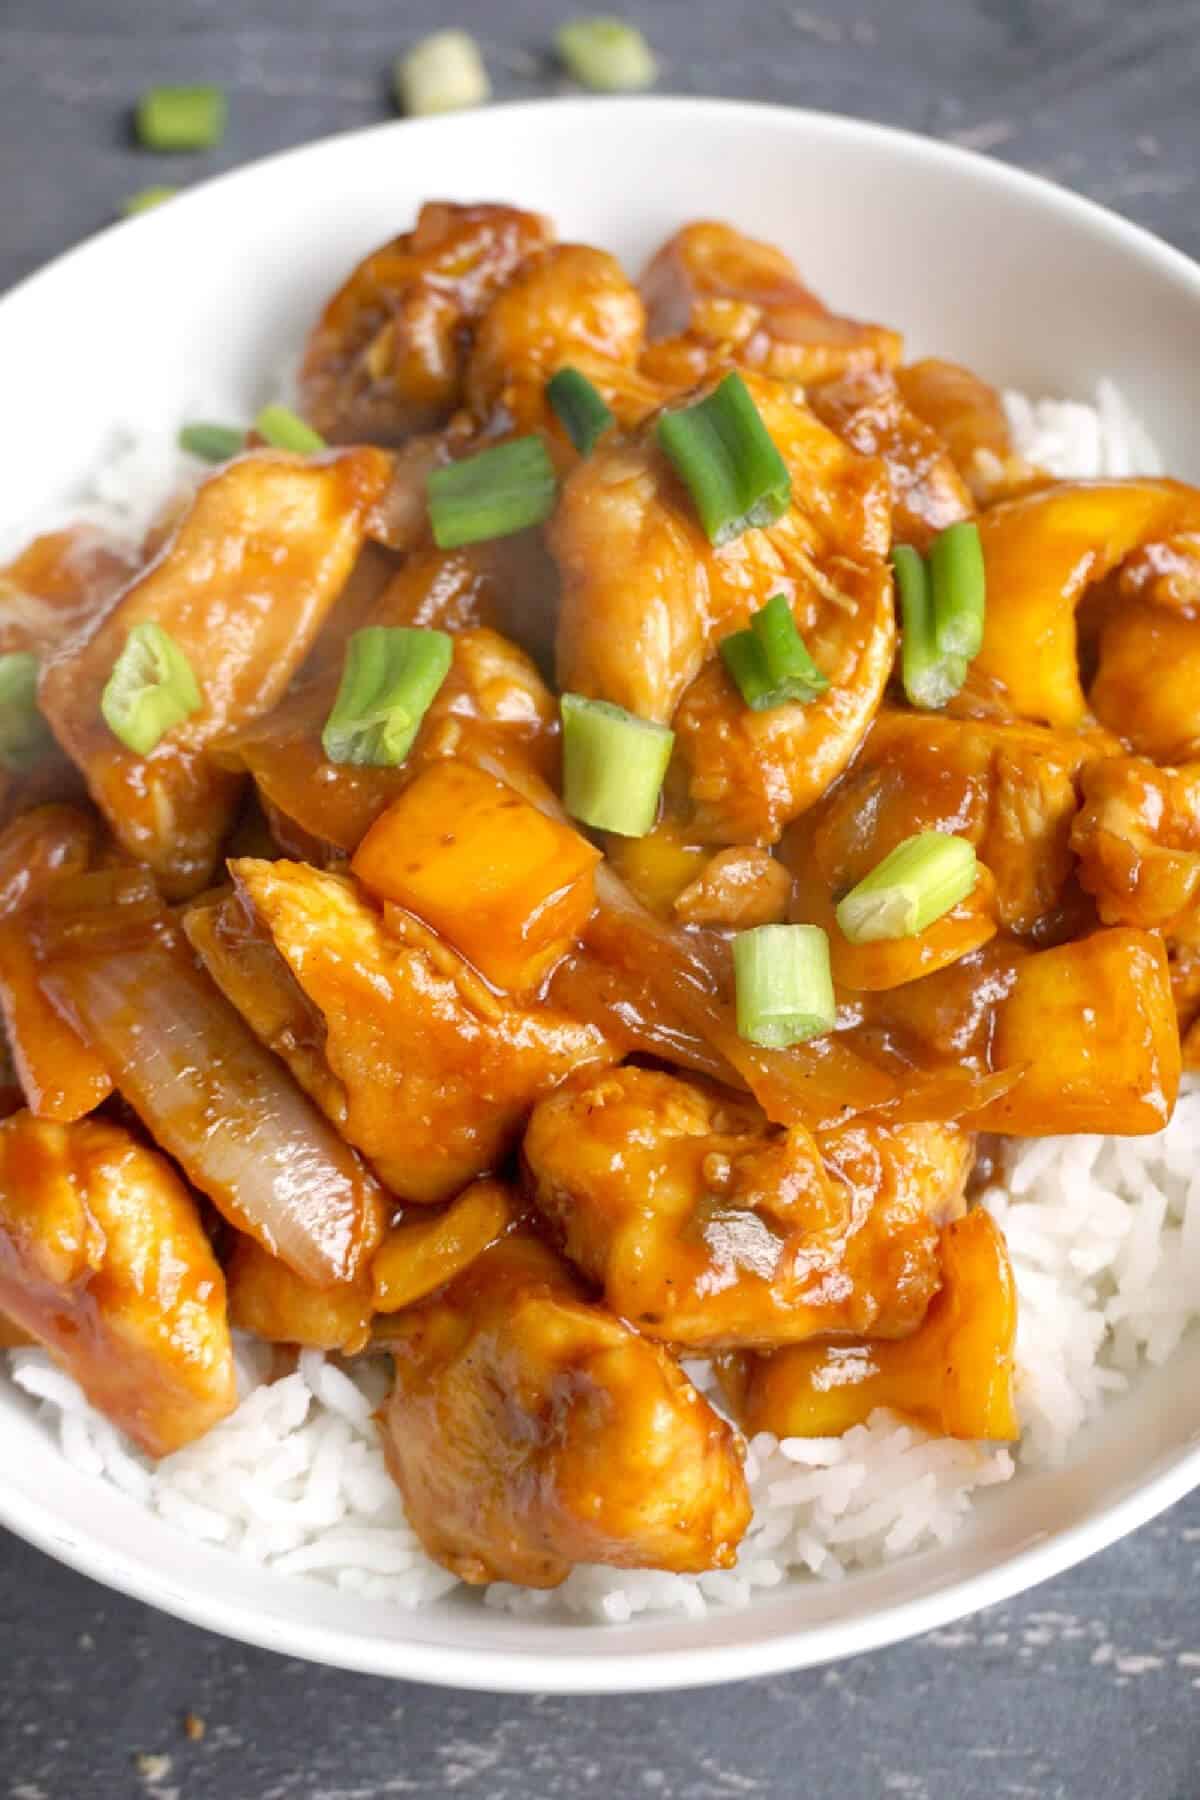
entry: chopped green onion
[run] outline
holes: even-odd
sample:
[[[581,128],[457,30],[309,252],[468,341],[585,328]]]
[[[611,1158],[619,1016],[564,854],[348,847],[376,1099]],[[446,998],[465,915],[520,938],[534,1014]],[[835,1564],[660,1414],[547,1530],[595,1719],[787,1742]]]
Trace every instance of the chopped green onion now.
[[[201,708],[201,693],[185,653],[165,629],[151,620],[132,626],[101,696],[101,712],[112,733],[128,748],[143,756],[149,754],[168,731]]]
[[[827,689],[830,682],[813,661],[796,626],[786,596],[777,593],[751,620],[749,628],[727,636],[719,644],[720,654],[745,703],[756,711],[766,711],[791,702],[809,703]]]
[[[896,545],[891,557],[901,608],[901,676],[906,697],[912,705],[925,709],[936,709],[945,705],[961,688],[966,677],[967,663],[965,657],[943,654],[938,649],[935,632],[933,604],[928,569],[925,561],[912,546]]]
[[[641,719],[614,704],[565,692],[560,699],[563,736],[564,803],[568,812],[591,827],[629,837],[644,837],[654,826],[661,789],[674,743],[674,734],[668,727]]]
[[[212,422],[197,421],[184,426],[179,433],[178,443],[182,450],[202,460],[213,463],[226,462],[245,447],[245,434],[243,429]]]
[[[576,450],[583,456],[589,455],[601,435],[614,420],[614,415],[596,388],[577,369],[566,367],[557,372],[546,384],[546,397],[566,430]]]
[[[661,414],[657,428],[657,440],[690,492],[708,539],[715,545],[722,545],[752,527],[767,527],[783,513],[791,497],[791,482],[787,467],[763,423],[748,388],[737,372],[730,372],[710,394],[691,406]]]
[[[254,428],[258,435],[273,447],[306,455],[315,454],[327,448],[326,440],[306,422],[288,408],[281,405],[268,405],[259,412],[254,421]]]
[[[553,510],[558,489],[553,467],[542,438],[534,435],[516,439],[432,471],[427,478],[427,498],[433,534],[438,547],[445,549],[507,536],[544,521]]]
[[[641,90],[651,86],[657,77],[657,61],[642,33],[623,19],[607,16],[578,18],[561,27],[556,38],[558,52],[569,74],[582,85],[601,92]]]
[[[408,755],[426,712],[445,680],[452,661],[453,641],[447,633],[433,629],[373,626],[357,630],[349,639],[338,692],[321,736],[325,757],[333,763],[383,767],[398,765]]]
[[[848,940],[857,944],[915,936],[957,906],[974,888],[978,873],[974,847],[963,837],[937,832],[923,832],[904,840],[843,898],[836,908],[837,923]]]
[[[970,660],[978,654],[983,641],[985,608],[985,569],[979,528],[975,520],[957,522],[941,532],[933,542],[928,555],[928,564],[936,644],[941,654]]]
[[[176,195],[179,190],[174,187],[163,185],[152,185],[130,195],[122,202],[121,211],[126,216],[133,216],[153,209]]]
[[[137,134],[144,147],[160,151],[193,151],[213,148],[222,141],[227,117],[227,100],[221,89],[215,86],[165,86],[148,90],[139,100],[136,116]]]
[[[448,29],[424,37],[394,64],[393,85],[397,105],[408,115],[421,116],[462,109],[487,102],[491,92],[489,79],[476,40],[462,30]]]
[[[38,657],[32,652],[14,652],[0,655],[0,765],[11,771],[20,772],[36,764],[53,744],[53,736],[37,705]]]
[[[831,1031],[837,1017],[827,935],[820,927],[806,924],[776,924],[739,932],[733,939],[737,1032],[744,1040],[773,1048],[785,1048]]]

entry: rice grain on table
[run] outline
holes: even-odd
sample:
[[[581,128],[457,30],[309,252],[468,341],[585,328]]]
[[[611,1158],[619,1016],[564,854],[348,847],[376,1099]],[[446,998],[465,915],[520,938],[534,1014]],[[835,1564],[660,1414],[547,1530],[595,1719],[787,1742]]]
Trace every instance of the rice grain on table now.
[[[1054,1465],[1069,1456],[1073,1435],[1133,1378],[1140,1362],[1163,1363],[1200,1313],[1200,1083],[1186,1084],[1170,1126],[1148,1139],[1056,1138],[1012,1145],[1003,1180],[981,1197],[1007,1235],[1019,1296],[1016,1391],[1023,1435],[1015,1454],[1007,1448],[936,1438],[884,1411],[835,1440],[779,1440],[763,1432],[747,1444],[747,1471],[756,1510],[735,1569],[695,1576],[581,1566],[555,1591],[524,1590],[498,1582],[485,1591],[485,1603],[529,1616],[572,1616],[618,1624],[647,1611],[702,1617],[710,1607],[739,1607],[796,1574],[828,1581],[954,1537],[982,1491],[1011,1479],[1018,1463]],[[84,1474],[112,1482],[175,1529],[291,1578],[329,1582],[343,1591],[409,1608],[430,1604],[460,1584],[425,1556],[385,1467],[372,1416],[386,1394],[389,1374],[383,1362],[342,1365],[314,1350],[301,1353],[295,1372],[271,1384],[271,1349],[241,1337],[236,1345],[241,1406],[202,1440],[153,1465],[133,1450],[40,1349],[9,1351],[8,1375],[58,1438],[64,1456]],[[1018,451],[1060,477],[1158,472],[1162,460],[1112,383],[1101,381],[1094,405],[1004,396]],[[179,482],[181,471],[160,437],[113,458],[94,490],[87,517],[123,541],[135,541]],[[688,1374],[712,1393],[708,1365],[689,1362]]]

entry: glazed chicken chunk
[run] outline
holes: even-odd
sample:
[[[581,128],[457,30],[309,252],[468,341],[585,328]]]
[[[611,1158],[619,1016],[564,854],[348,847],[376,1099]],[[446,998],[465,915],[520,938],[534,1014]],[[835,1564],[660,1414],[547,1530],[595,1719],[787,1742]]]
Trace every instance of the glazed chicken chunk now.
[[[768,1348],[838,1331],[900,1336],[917,1326],[938,1284],[937,1225],[958,1211],[973,1155],[970,1136],[951,1125],[851,1126],[828,1132],[767,1131],[754,1106],[668,1074],[626,1067],[571,1084],[536,1107],[522,1150],[531,1195],[577,1266],[602,1289],[606,1302],[647,1336],[700,1351],[749,1345]]]
[[[242,859],[231,865],[240,897],[275,949],[275,973],[260,984],[239,982],[236,935],[223,946],[194,939],[211,972],[262,1039],[276,1049],[347,1140],[366,1156],[390,1191],[402,1199],[428,1203],[448,1199],[473,1178],[495,1167],[511,1149],[534,1102],[576,1069],[611,1061],[614,1053],[601,1032],[548,1007],[518,1005],[494,993],[466,963],[410,915],[395,913],[387,924],[353,880],[291,862]],[[295,1025],[297,989],[309,1022],[302,1033]]]
[[[20,1112],[0,1122],[0,1310],[43,1344],[83,1388],[92,1402],[151,1456],[161,1457],[196,1439],[233,1410],[237,1398],[223,1278],[191,1197],[168,1162],[118,1126],[98,1119],[62,1125]]]
[[[271,709],[297,670],[355,563],[370,511],[388,479],[388,458],[379,450],[361,449],[310,462],[276,452],[258,452],[231,463],[203,484],[167,546],[84,636],[70,640],[52,659],[41,676],[40,703],[61,744],[85,774],[93,798],[127,854],[151,867],[172,899],[195,893],[210,878],[222,837],[233,819],[240,779],[217,766],[208,751],[215,737]],[[117,739],[100,713],[101,696],[133,626],[150,622],[166,629],[187,659],[201,693],[201,708],[142,756]]]
[[[642,1339],[609,1311],[587,1302],[570,1270],[538,1238],[521,1230],[500,1240],[437,1296],[390,1319],[387,1340],[395,1359],[395,1385],[382,1417],[385,1454],[426,1552],[469,1583],[506,1579],[535,1587],[555,1587],[577,1562],[694,1572],[730,1566],[751,1515],[735,1437],[664,1350]]]

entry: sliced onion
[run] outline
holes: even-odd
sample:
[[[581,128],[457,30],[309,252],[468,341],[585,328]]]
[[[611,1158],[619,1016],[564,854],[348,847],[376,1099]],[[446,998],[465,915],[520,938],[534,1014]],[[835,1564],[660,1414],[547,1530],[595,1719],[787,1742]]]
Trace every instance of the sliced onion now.
[[[85,940],[60,912],[57,955],[53,918],[43,923],[43,985],[53,1001],[84,1031],[108,1066],[118,1087],[159,1145],[177,1160],[194,1185],[208,1195],[225,1217],[309,1282],[322,1287],[357,1277],[382,1235],[384,1191],[201,971],[165,911],[157,921],[124,916],[118,904]]]

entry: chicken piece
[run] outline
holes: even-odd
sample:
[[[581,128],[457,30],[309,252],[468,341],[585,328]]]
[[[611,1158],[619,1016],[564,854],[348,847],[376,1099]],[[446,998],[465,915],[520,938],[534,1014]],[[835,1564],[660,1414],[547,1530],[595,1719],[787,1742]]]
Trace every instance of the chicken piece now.
[[[1016,1439],[1019,1430],[1012,1393],[1017,1312],[1016,1289],[1003,1236],[988,1213],[979,1208],[944,1229],[941,1238],[942,1285],[917,1331],[902,1340],[799,1344],[768,1356],[739,1354],[723,1360],[722,1384],[748,1437],[766,1430],[781,1438],[837,1436],[864,1422],[878,1406],[906,1415],[928,1431],[948,1437],[996,1441]]]
[[[296,677],[298,686],[331,674],[340,678],[348,642],[355,632],[371,623],[383,596],[393,581],[400,579],[404,566],[393,554],[373,543],[368,542],[363,545],[340,593],[317,635],[311,651]]]
[[[866,370],[813,389],[808,401],[816,415],[860,455],[880,457],[888,470],[893,502],[893,533],[896,541],[926,550],[934,537],[952,523],[974,516],[974,500],[940,436],[904,403],[895,375],[885,370]]]
[[[4,1350],[34,1346],[37,1342],[35,1337],[12,1320],[0,1313],[0,1350]]]
[[[1103,724],[1122,737],[1136,753],[1170,764],[1200,758],[1200,611],[1190,606],[1180,609],[1135,597],[1126,590],[1123,570],[1116,605],[1102,609],[1096,648],[1098,666],[1087,697],[1092,710]],[[1171,585],[1165,581],[1157,585],[1162,593]]]
[[[679,894],[673,905],[674,916],[684,924],[718,926],[737,930],[785,921],[787,917],[792,882],[788,871],[766,851],[755,847],[732,847],[717,853],[708,861],[702,873]]]
[[[953,1125],[853,1126],[812,1134],[799,1127],[769,1134],[751,1104],[665,1073],[626,1067],[572,1083],[536,1106],[523,1143],[531,1196],[561,1238],[570,1261],[602,1289],[606,1304],[648,1336],[701,1352],[731,1347],[769,1348],[835,1332],[899,1336],[916,1328],[938,1283],[937,1226],[959,1208],[972,1157],[971,1137]]]
[[[100,1053],[118,1089],[154,1138],[236,1229],[254,1237],[271,1255],[279,1255],[307,1282],[324,1287],[360,1277],[382,1234],[386,1199],[374,1179],[204,974],[146,872],[114,868],[60,882],[31,915],[43,986],[52,1001]]]
[[[732,358],[777,380],[815,384],[858,369],[890,366],[900,358],[901,340],[892,330],[832,315],[801,281],[791,261],[776,247],[748,238],[725,224],[701,221],[684,226],[658,250],[639,283],[647,309],[650,338],[675,341],[652,345],[644,365],[655,374],[667,374],[678,368],[680,354],[699,353],[702,366],[694,369],[692,380],[701,378],[714,363]]]
[[[1119,747],[1103,733],[1077,735],[1024,724],[971,720],[886,708],[878,716],[852,769],[784,838],[779,855],[795,877],[794,917],[829,929],[835,978],[859,991],[890,987],[928,974],[985,943],[1000,922],[1011,932],[1035,936],[1052,932],[1059,914],[1071,905],[1071,830],[1079,805],[1077,783],[1081,771]],[[926,831],[952,832],[972,842],[987,872],[973,897],[918,937],[871,945],[849,945],[834,922],[834,903],[909,836]]]
[[[237,1395],[223,1279],[191,1198],[167,1161],[112,1123],[89,1119],[66,1125],[18,1113],[0,1123],[0,1310],[40,1341],[83,1388],[89,1400],[152,1457],[161,1457],[202,1435],[235,1408]]]
[[[1169,1122],[1178,1092],[1181,1056],[1167,955],[1161,938],[1148,932],[1116,926],[1015,961],[1015,978],[995,1009],[990,1051],[993,1067],[1022,1069],[1021,1080],[1007,1093],[969,1119],[975,1129],[1029,1136],[1070,1133],[1145,1134],[1159,1131]]]
[[[330,1070],[324,1054],[325,1028],[322,1018],[279,955],[271,937],[242,893],[224,888],[201,897],[190,904],[180,919],[187,939],[209,975],[264,1045],[287,1063],[302,1088],[341,1131],[345,1123],[346,1109],[343,1087]]]
[[[423,768],[444,757],[484,755],[502,767],[512,759],[550,781],[557,776],[559,725],[554,699],[527,655],[490,628],[463,629],[454,638],[452,667],[427,713],[409,756],[398,768],[329,763],[320,738],[336,696],[337,679],[332,673],[288,695],[270,715],[220,743],[216,751],[222,760],[251,772],[262,803],[313,849],[312,861],[333,860],[334,853],[353,854],[372,825]],[[380,612],[372,623],[398,623]]]
[[[814,590],[802,591],[793,609],[801,636],[830,685],[815,701],[789,703],[763,711],[748,708],[719,657],[709,662],[684,694],[675,716],[675,766],[672,778],[685,791],[689,832],[709,843],[776,843],[789,823],[815,803],[849,763],[862,742],[881,703],[892,668],[896,639],[891,577],[883,564],[861,570],[846,568],[840,575],[842,594],[835,603]]]
[[[478,421],[498,423],[517,433],[529,432],[549,422],[544,393],[546,381],[564,366],[577,366],[579,356],[631,367],[636,365],[645,337],[645,313],[641,298],[617,262],[605,251],[578,244],[557,244],[529,255],[495,297],[478,326],[465,377],[466,403]]]
[[[244,860],[230,865],[238,889],[324,1027],[323,1054],[338,1099],[332,1104],[328,1083],[312,1081],[310,1053],[293,1054],[289,1033],[266,1035],[286,1005],[282,996],[247,1014],[248,1022],[279,1052],[346,1139],[369,1159],[388,1188],[402,1199],[431,1203],[448,1199],[508,1154],[533,1103],[575,1069],[612,1061],[615,1051],[600,1031],[549,1008],[517,1006],[495,995],[458,956],[415,920],[395,911],[388,929],[353,881],[293,863]],[[208,965],[219,985],[228,983],[224,960]],[[230,981],[227,990],[236,1003],[242,997]]]
[[[647,428],[635,442],[602,444],[567,478],[546,536],[564,582],[556,653],[559,687],[616,703],[644,718],[668,723],[722,634],[741,625],[777,591],[804,613],[819,603],[833,610],[858,609],[845,595],[848,572],[879,569],[890,539],[890,495],[881,464],[850,451],[806,409],[775,384],[747,376],[757,408],[792,475],[792,504],[768,530],[752,529],[718,549],[709,544],[683,488]]]
[[[395,1222],[377,1252],[372,1267],[374,1306],[379,1313],[394,1313],[415,1303],[457,1276],[511,1227],[517,1215],[511,1190],[501,1181],[486,1178],[473,1183],[445,1208]]]
[[[17,1077],[29,1108],[36,1116],[70,1122],[90,1113],[108,1097],[113,1086],[106,1067],[83,1037],[57,1012],[43,993],[26,909],[64,877],[85,872],[96,849],[96,829],[89,817],[67,806],[44,806],[18,816],[0,835],[0,1007]]]
[[[226,1268],[229,1323],[272,1344],[289,1344],[347,1354],[358,1353],[369,1341],[373,1307],[369,1282],[337,1283],[323,1289],[310,1284],[250,1237],[238,1236]]]
[[[326,306],[308,342],[299,377],[304,413],[329,441],[399,443],[410,434],[442,424],[461,401],[466,356],[473,330],[493,299],[529,254],[552,241],[552,228],[545,218],[504,205],[430,202],[421,207],[415,228],[380,247],[361,262]]]
[[[1076,611],[1090,587],[1112,571],[1138,547],[1200,524],[1200,491],[1167,480],[1135,479],[1060,483],[991,508],[979,522],[988,584],[984,642],[968,676],[968,688],[992,687],[1018,716],[1065,729],[1079,728],[1087,712],[1077,659]],[[1108,646],[1113,691],[1106,702],[1103,667],[1091,703],[1104,723],[1128,736],[1124,720],[1128,696],[1120,693],[1116,644]],[[1151,663],[1170,684],[1171,634],[1165,628],[1162,645],[1152,643],[1146,631],[1136,630],[1135,662]],[[1162,704],[1174,714],[1176,697],[1169,686]],[[1185,714],[1190,716],[1187,693],[1182,696]],[[1146,692],[1137,687],[1134,667],[1132,692]]]
[[[437,1296],[389,1320],[388,1339],[395,1358],[395,1384],[382,1416],[385,1455],[411,1522],[429,1555],[469,1583],[508,1580],[534,1587],[555,1587],[579,1562],[690,1573],[731,1566],[752,1512],[735,1437],[662,1347],[646,1342],[603,1308],[587,1303],[570,1272],[539,1239],[522,1230],[501,1239]]]
[[[1190,943],[1200,943],[1200,762],[1164,770],[1140,758],[1111,756],[1086,768],[1081,776],[1084,803],[1072,826],[1071,847],[1079,859],[1080,882],[1094,896],[1101,920],[1107,925],[1127,925],[1162,931]]]
[[[932,358],[897,367],[894,373],[904,405],[938,435],[981,508],[1007,498],[1039,481],[1037,473],[1016,451],[1000,393],[971,371],[951,362]]]
[[[352,872],[378,899],[396,904],[422,919],[497,987],[519,995],[534,990],[581,933],[595,905],[594,870],[601,853],[570,824],[546,814],[506,783],[464,761],[443,757],[425,768],[372,826],[352,859]]]
[[[186,897],[205,885],[237,806],[240,778],[216,765],[209,751],[215,738],[272,709],[303,660],[360,553],[367,513],[387,481],[388,459],[382,452],[360,449],[309,461],[276,452],[253,453],[232,462],[202,485],[171,543],[86,634],[62,648],[42,672],[40,702],[60,742],[85,774],[94,799],[128,855],[151,866],[168,898]],[[170,731],[147,757],[136,754],[115,738],[100,713],[101,695],[132,626],[151,620],[167,630],[191,664],[202,694],[202,710]]]
[[[80,524],[35,538],[13,561],[0,569],[0,655],[32,652],[41,659],[77,632],[107,604],[133,572],[133,562],[92,527]],[[0,826],[28,808],[47,802],[74,800],[85,792],[78,772],[46,730],[44,744],[35,759],[22,755],[8,761],[0,756]]]

